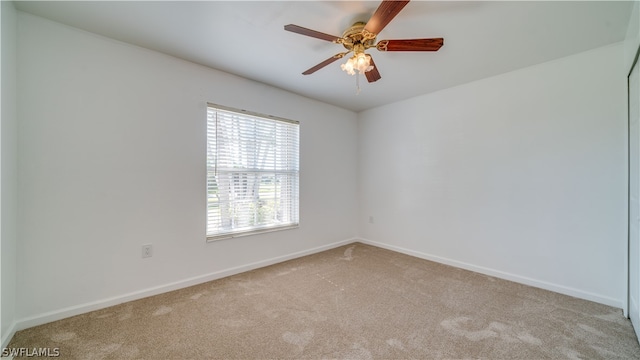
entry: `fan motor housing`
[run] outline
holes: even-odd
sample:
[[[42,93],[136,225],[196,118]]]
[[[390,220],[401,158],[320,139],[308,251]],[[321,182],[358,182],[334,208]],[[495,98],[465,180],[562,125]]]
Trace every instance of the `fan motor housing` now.
[[[374,46],[376,38],[370,39],[364,39],[363,30],[367,23],[361,21],[354,23],[351,27],[344,31],[343,35],[343,39],[348,40],[348,41],[343,42],[343,46],[348,50],[352,50],[354,45],[361,43],[365,48],[369,48]]]

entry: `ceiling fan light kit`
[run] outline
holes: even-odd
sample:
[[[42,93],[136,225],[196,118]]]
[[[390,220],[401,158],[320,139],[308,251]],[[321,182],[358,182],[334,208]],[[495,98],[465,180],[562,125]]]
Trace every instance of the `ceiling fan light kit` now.
[[[355,75],[357,70],[359,74],[363,74],[368,71],[372,70],[371,61],[371,56],[364,53],[365,50],[374,46],[375,40],[375,34],[373,38],[366,38],[363,33],[366,24],[363,22],[357,22],[343,33],[343,37],[337,40],[336,43],[341,43],[350,53],[351,51],[355,54],[347,60],[347,62],[341,65],[342,70],[351,75]]]
[[[406,6],[409,1],[384,0],[379,6],[368,22],[357,22],[343,32],[342,38],[291,24],[283,26],[285,30],[296,33],[343,45],[348,51],[339,53],[305,71],[302,75],[309,75],[340,59],[353,52],[345,64],[341,64],[341,69],[351,75],[356,75],[357,93],[359,92],[359,81],[357,75],[364,74],[370,84],[382,78],[371,56],[365,53],[366,49],[375,48],[379,51],[438,51],[444,43],[443,38],[410,39],[400,40],[382,40],[376,43],[376,39],[379,32]]]

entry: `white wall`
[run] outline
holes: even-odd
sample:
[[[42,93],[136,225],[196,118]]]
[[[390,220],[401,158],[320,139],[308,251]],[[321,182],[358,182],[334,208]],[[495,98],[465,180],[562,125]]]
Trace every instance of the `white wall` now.
[[[625,315],[629,316],[638,336],[640,333],[640,320],[638,316],[640,310],[638,305],[633,298],[637,298],[637,282],[634,287],[633,281],[637,281],[640,274],[637,274],[637,265],[639,260],[639,256],[638,252],[633,250],[637,243],[637,239],[632,239],[633,232],[631,230],[631,224],[629,224],[629,233],[628,258],[624,262],[628,269],[629,274],[628,281],[628,296],[626,300]],[[627,74],[631,71],[640,43],[640,4],[635,0],[630,16],[627,32],[624,43],[624,64],[623,68]],[[632,206],[634,206],[630,192],[629,196],[630,218],[631,218]],[[629,161],[630,162],[638,158],[638,154],[630,154]],[[632,135],[630,126],[629,131],[630,140]],[[629,144],[630,151],[634,148]],[[630,184],[631,191],[633,184]]]
[[[627,71],[630,71],[633,64],[634,59],[640,45],[640,1],[634,1],[633,7],[630,16],[627,32],[624,43],[625,49],[624,58],[625,56],[625,62],[624,67]]]
[[[103,38],[20,12],[18,20],[19,192],[18,313],[22,327],[255,267],[352,239],[357,233],[356,157],[357,117],[355,113],[155,52]],[[205,242],[205,173],[206,105],[206,101],[296,120],[301,122],[301,226],[297,229],[210,243]],[[153,243],[153,258],[141,259],[141,244]]]
[[[431,259],[620,307],[625,296],[626,218],[626,74],[623,68],[623,44],[613,45],[367,111],[359,115],[359,135],[360,235],[372,243]]]
[[[1,1],[1,88],[0,157],[0,265],[0,348],[4,347],[14,332],[16,297],[16,259],[17,225],[17,125],[16,88],[17,84],[16,75],[17,66],[16,59],[17,13],[12,2]]]

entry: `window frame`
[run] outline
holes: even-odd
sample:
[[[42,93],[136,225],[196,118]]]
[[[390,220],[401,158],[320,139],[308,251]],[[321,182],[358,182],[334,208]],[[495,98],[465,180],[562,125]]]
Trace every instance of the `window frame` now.
[[[205,227],[206,241],[211,242],[228,239],[272,232],[299,228],[300,224],[300,197],[299,193],[300,181],[300,168],[299,164],[300,158],[300,122],[295,120],[269,115],[207,102],[206,106],[207,120],[207,147],[206,174],[206,183],[205,187],[206,197],[206,225]],[[209,185],[210,175],[209,152],[210,135],[209,130],[209,109],[214,109],[214,111],[220,111],[234,113],[241,115],[258,118],[262,120],[292,124],[297,127],[297,140],[295,176],[295,187],[294,197],[292,205],[296,207],[295,214],[297,218],[294,222],[279,225],[259,225],[248,229],[240,230],[233,230],[216,234],[209,234]],[[273,175],[278,174],[274,169]],[[239,173],[243,173],[240,169]]]

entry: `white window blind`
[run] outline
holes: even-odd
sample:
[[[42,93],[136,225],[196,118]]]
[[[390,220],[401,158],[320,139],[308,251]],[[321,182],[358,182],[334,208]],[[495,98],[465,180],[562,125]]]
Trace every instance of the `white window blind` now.
[[[299,123],[295,121],[265,116],[227,108],[208,103],[207,118],[207,239],[212,240],[286,228],[297,227],[299,220]]]

